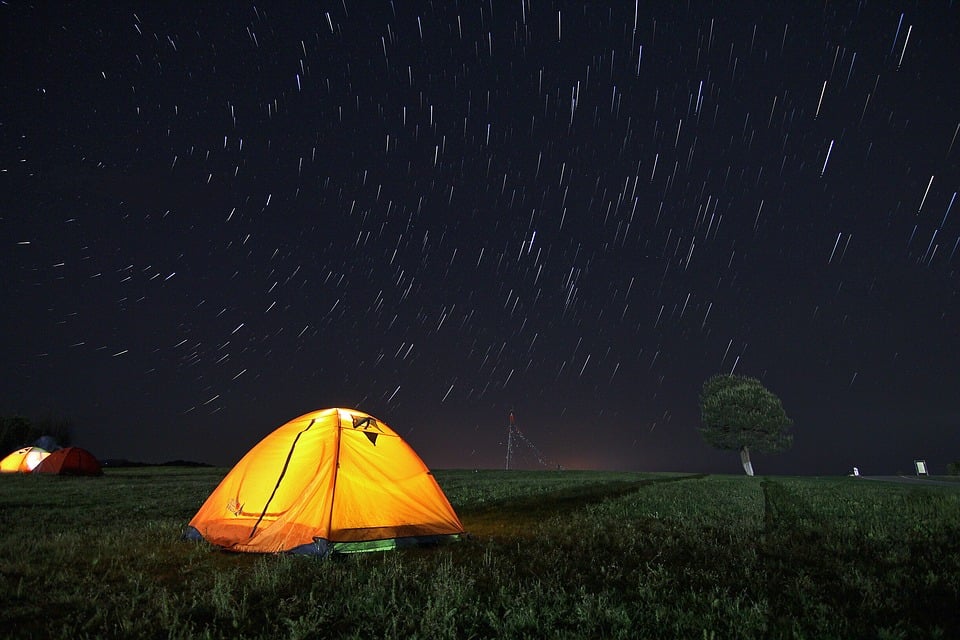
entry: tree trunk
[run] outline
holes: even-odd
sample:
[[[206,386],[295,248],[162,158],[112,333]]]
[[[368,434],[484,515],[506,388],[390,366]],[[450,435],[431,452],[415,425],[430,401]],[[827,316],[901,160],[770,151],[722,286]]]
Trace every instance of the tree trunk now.
[[[749,451],[748,447],[744,445],[740,450],[741,463],[747,476],[754,476],[754,473],[750,459]]]

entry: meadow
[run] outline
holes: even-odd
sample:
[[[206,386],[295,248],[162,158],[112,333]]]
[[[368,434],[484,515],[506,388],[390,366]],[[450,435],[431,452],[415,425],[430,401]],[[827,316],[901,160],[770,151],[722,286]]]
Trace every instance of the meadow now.
[[[960,486],[907,485],[852,478],[754,477],[564,471],[435,471],[437,478],[470,534],[466,541],[447,545],[325,559],[284,555],[233,554],[179,539],[184,526],[227,470],[149,467],[107,470],[103,478],[0,476],[0,626],[8,637],[288,638],[960,638]]]

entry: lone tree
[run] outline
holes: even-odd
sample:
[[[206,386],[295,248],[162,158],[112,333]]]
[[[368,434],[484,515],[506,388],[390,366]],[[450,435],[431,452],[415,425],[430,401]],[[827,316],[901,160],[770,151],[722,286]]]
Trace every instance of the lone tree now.
[[[785,451],[792,445],[793,436],[787,432],[793,423],[787,416],[778,397],[764,387],[758,379],[731,375],[717,375],[707,379],[700,394],[700,404],[702,424],[699,430],[706,442],[713,447],[724,450],[739,450],[743,467],[748,476],[754,475],[750,457],[750,447],[761,452],[773,453]]]

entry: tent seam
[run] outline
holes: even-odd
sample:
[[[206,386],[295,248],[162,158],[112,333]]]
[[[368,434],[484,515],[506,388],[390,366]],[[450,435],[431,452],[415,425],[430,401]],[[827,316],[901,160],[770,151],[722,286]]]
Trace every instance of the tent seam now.
[[[342,424],[340,411],[338,409],[337,414],[337,442],[334,460],[333,479],[330,495],[330,509],[328,519],[327,534],[328,538],[332,536],[332,522],[336,497],[336,492],[337,480],[340,468],[340,457],[342,434]]]

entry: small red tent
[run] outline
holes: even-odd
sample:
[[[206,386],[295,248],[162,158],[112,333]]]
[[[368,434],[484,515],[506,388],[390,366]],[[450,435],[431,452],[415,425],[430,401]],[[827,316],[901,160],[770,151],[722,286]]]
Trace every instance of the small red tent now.
[[[102,468],[97,459],[89,452],[84,449],[76,447],[67,447],[53,452],[34,468],[33,472],[61,475],[102,475]]]

